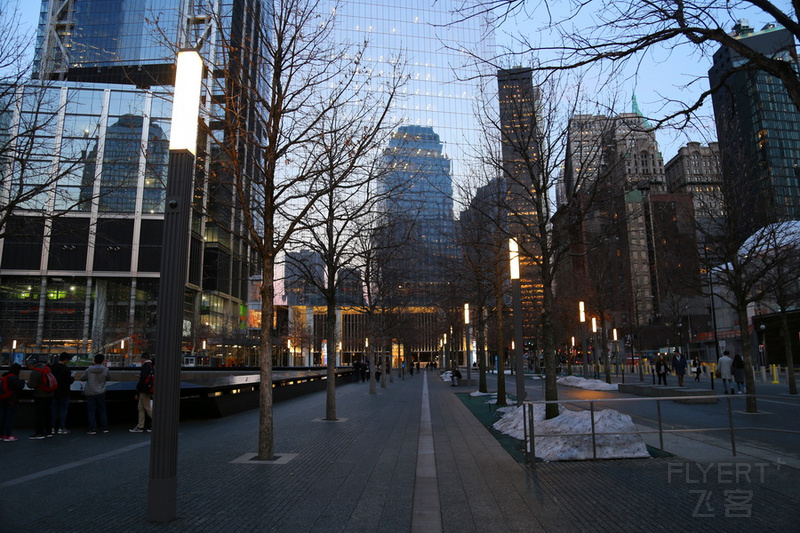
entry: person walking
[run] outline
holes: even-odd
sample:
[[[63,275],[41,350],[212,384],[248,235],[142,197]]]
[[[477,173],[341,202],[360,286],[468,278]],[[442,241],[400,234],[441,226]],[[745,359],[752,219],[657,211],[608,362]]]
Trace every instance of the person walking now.
[[[736,352],[732,361],[731,370],[732,368],[732,376],[736,386],[738,394],[743,394],[745,387],[745,367],[743,357],[737,352]],[[731,386],[731,394],[733,394],[733,386]]]
[[[52,421],[52,402],[54,391],[58,386],[50,373],[50,369],[45,365],[34,358],[29,358],[27,362],[27,368],[31,371],[26,385],[33,390],[33,394],[35,415],[35,433],[28,438],[34,440],[39,440],[53,436],[52,431],[53,426]]]
[[[51,415],[53,423],[52,433],[55,434],[65,435],[70,433],[66,426],[66,422],[68,409],[71,386],[74,382],[74,376],[66,363],[72,358],[70,354],[66,352],[62,352],[59,357],[59,361],[50,365],[51,371],[55,377],[59,387],[54,391],[52,403]]]
[[[94,357],[94,364],[88,367],[81,377],[81,381],[85,381],[86,385],[83,391],[86,399],[89,429],[88,434],[93,435],[97,434],[98,424],[103,434],[109,432],[109,426],[106,407],[105,398],[107,383],[110,373],[109,369],[103,364],[105,358],[103,354],[98,353]]]
[[[148,353],[144,352],[141,357],[141,368],[139,378],[136,387],[137,393],[135,397],[138,401],[138,422],[136,426],[128,431],[133,433],[150,432],[150,428],[146,424],[148,416],[152,425],[152,407],[154,372],[154,363],[149,357]]]
[[[718,362],[718,368],[719,376],[723,382],[724,394],[729,394],[728,389],[730,382],[730,394],[734,394],[733,385],[731,382],[732,378],[731,369],[732,371],[732,361],[729,355],[729,351],[725,350],[720,358]]]
[[[17,394],[24,389],[25,383],[20,377],[21,367],[18,363],[14,363],[10,367],[8,371],[2,374],[3,391],[0,395],[0,436],[0,440],[7,442],[13,442],[19,439],[13,435],[13,424],[15,416],[17,404]]]
[[[701,372],[702,370],[702,366],[698,357],[696,355],[693,359],[692,365],[692,369],[695,376],[695,381],[700,381]]]
[[[683,383],[684,377],[686,373],[688,364],[686,358],[677,350],[675,349],[672,363],[672,367],[675,372],[677,376],[678,382],[678,387],[683,387]]]
[[[664,387],[667,385],[667,366],[663,354],[659,354],[655,366],[655,368],[658,379],[658,383],[660,386],[663,382]]]

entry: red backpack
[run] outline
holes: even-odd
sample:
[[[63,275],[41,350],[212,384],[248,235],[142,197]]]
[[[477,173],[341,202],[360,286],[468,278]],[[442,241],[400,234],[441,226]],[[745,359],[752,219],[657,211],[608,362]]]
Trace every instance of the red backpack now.
[[[11,397],[14,391],[10,386],[8,382],[8,376],[2,376],[0,379],[0,400],[7,399]]]
[[[37,367],[33,369],[42,373],[42,379],[40,383],[37,388],[44,392],[51,392],[55,391],[58,387],[57,381],[55,377],[52,373],[49,367],[45,366],[41,368]]]

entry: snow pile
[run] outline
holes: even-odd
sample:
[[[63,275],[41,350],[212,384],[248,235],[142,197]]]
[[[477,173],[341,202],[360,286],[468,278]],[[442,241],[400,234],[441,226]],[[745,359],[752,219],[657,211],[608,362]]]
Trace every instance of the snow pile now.
[[[492,405],[497,404],[497,392],[491,393],[486,393],[475,391],[469,394],[472,397],[478,397],[487,396],[491,397],[484,403]],[[506,404],[508,405],[513,403],[513,401],[510,397],[506,396]]]
[[[547,461],[592,459],[591,415],[590,411],[573,411],[560,408],[560,415],[550,420],[545,420],[545,406],[541,404],[534,404],[534,428],[536,456]],[[597,458],[634,458],[649,457],[646,446],[640,436],[635,434],[611,434],[601,435],[601,433],[631,432],[636,430],[631,417],[613,410],[602,410],[594,412],[595,424]],[[497,430],[520,440],[524,439],[523,407],[508,407],[497,409],[504,415],[492,426]],[[584,436],[557,436],[561,434],[573,434],[575,433],[588,433]]]
[[[557,384],[567,386],[598,391],[614,391],[618,390],[618,384],[609,384],[603,381],[595,379],[587,379],[575,376],[566,376],[561,378],[557,379]]]

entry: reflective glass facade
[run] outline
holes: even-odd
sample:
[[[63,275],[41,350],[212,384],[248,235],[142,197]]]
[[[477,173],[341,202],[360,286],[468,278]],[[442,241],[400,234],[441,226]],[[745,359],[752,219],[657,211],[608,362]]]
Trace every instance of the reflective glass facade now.
[[[487,58],[493,44],[492,32],[480,17],[459,21],[455,12],[464,2],[452,0],[429,2],[413,0],[404,2],[345,1],[336,8],[336,35],[344,42],[357,45],[367,40],[365,62],[373,77],[389,76],[398,62],[406,64],[405,71],[409,78],[398,99],[392,117],[394,121],[409,125],[431,127],[439,136],[443,146],[443,152],[452,162],[451,174],[459,184],[470,170],[479,141],[476,108],[481,95],[481,83],[493,83],[490,71],[481,72],[467,52]]]

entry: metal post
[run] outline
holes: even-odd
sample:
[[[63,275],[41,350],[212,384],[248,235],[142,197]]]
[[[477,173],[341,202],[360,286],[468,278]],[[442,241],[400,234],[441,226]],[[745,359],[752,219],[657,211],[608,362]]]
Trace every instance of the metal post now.
[[[159,310],[156,355],[155,389],[158,393],[153,409],[153,420],[150,456],[148,501],[148,520],[158,522],[168,522],[176,517],[177,491],[177,463],[181,352],[184,298],[188,267],[191,200],[194,155],[187,151],[171,151],[168,170],[159,290]]]
[[[735,458],[736,454],[736,450],[735,433],[733,421],[731,397],[726,397],[728,412],[729,429],[732,449],[732,454]]]
[[[595,420],[594,417],[594,403],[592,400],[590,403],[591,429],[593,455],[593,459],[597,459],[596,446]]]
[[[523,363],[522,318],[521,291],[521,283],[519,279],[512,279],[512,295],[514,303],[514,319],[515,341],[515,357],[516,379],[516,387],[517,405],[521,405],[524,400],[526,395],[525,391]]]
[[[662,415],[661,410],[661,400],[656,400],[657,408],[658,425],[659,431],[660,450],[663,452],[664,451],[663,436]]]

